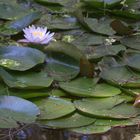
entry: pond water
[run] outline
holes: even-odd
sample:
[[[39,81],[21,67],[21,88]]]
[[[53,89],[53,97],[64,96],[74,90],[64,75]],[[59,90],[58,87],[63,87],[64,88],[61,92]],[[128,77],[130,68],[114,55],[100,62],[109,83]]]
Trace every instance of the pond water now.
[[[13,133],[17,134],[13,137],[12,135],[12,131],[6,131],[8,132],[7,136],[5,132],[5,136],[2,137],[2,132],[0,135],[0,140],[140,140],[140,127],[136,126],[126,127],[118,127],[114,128],[107,132],[102,134],[86,135],[75,133],[68,131],[59,130],[45,129],[38,127],[40,126],[34,125],[32,125],[18,131],[14,131]]]

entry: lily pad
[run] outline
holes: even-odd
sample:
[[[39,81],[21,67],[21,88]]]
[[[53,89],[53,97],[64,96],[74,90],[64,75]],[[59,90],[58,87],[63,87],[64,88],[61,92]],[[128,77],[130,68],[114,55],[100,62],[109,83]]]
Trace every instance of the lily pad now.
[[[48,77],[47,73],[43,72],[35,72],[19,73],[9,73],[3,69],[0,69],[0,75],[5,83],[10,87],[13,88],[23,88],[34,89],[38,89],[42,88],[49,87],[53,81],[54,80],[50,77]]]
[[[107,118],[124,119],[134,117],[135,117],[140,114],[140,109],[134,107],[130,104],[123,103],[121,102],[125,101],[118,96],[114,97],[98,99],[88,99],[78,100],[74,102],[75,105],[78,110],[82,112],[92,116],[96,116],[102,118]]]
[[[62,42],[54,42],[56,43],[51,43],[50,45],[46,47],[46,52],[47,56],[46,61],[46,70],[48,74],[56,80],[59,81],[64,81],[69,80],[74,78],[78,75],[80,70],[79,69],[80,58],[81,58],[83,54],[82,55],[81,51],[71,44],[70,43]],[[74,52],[72,51],[75,50]]]
[[[140,65],[139,61],[140,57],[140,52],[127,51],[124,55],[124,60],[125,64],[135,69],[140,71]]]
[[[106,45],[102,45],[98,46],[93,46],[85,48],[84,52],[85,52],[86,55],[89,60],[94,60],[100,58],[104,56],[111,56],[116,55],[121,51],[125,51],[126,50],[125,46],[121,45],[112,45],[104,46]]]
[[[122,44],[128,47],[133,49],[140,50],[140,36],[138,35],[135,35],[131,36],[125,37],[120,40]]]
[[[71,43],[73,44],[78,47],[78,48],[82,50],[86,48],[88,46],[94,45],[98,45],[103,44],[106,38],[106,37],[99,35],[85,33],[80,36],[76,37],[74,41]]]
[[[117,68],[113,67],[115,68],[112,67],[111,69],[102,71],[100,76],[105,80],[106,80],[114,84],[120,85],[124,87],[133,87],[137,88],[140,87],[140,73],[139,75],[130,71],[125,67],[115,67]]]
[[[90,125],[78,128],[70,129],[69,128],[70,131],[82,134],[96,134],[101,133],[99,134],[104,133],[110,130],[112,128],[109,126],[97,126],[93,124]]]
[[[45,26],[47,26],[48,29],[59,30],[66,30],[79,29],[80,27],[78,24],[77,19],[74,17],[68,16],[66,17],[62,16],[58,15],[60,16],[54,15],[50,15],[48,14],[46,18],[46,15],[42,16],[41,21],[40,19],[39,23]]]
[[[75,114],[65,117],[58,119],[47,121],[48,120],[41,121],[42,124],[50,127],[57,128],[72,128],[84,126],[88,125],[96,121],[94,120],[96,119],[92,118],[78,114],[79,113],[75,113]]]
[[[1,1],[0,4],[0,17],[1,19],[12,20],[16,19],[25,15],[29,13],[30,12],[32,12],[28,9],[25,9],[18,4],[17,4],[15,0],[12,1],[12,2],[9,0],[5,0],[7,1]]]
[[[15,89],[9,89],[8,94],[11,96],[15,96],[20,97],[25,99],[29,99],[37,97],[46,97],[50,95],[50,90],[49,89],[47,90],[48,89],[40,90],[32,90],[26,89],[28,90],[24,90],[20,89],[22,90],[17,89],[19,90]]]
[[[107,97],[114,96],[121,93],[121,91],[117,88],[107,84],[96,84],[97,80],[95,77],[95,79],[89,78],[81,78],[77,79],[73,80],[74,81],[60,83],[60,87],[64,90],[71,94],[71,95],[85,97]]]
[[[83,1],[85,5],[92,8],[98,8],[96,9],[106,8],[104,7],[109,8],[117,8],[115,7],[120,6],[120,4],[121,0],[82,0],[82,3]]]
[[[1,112],[0,120],[1,124],[0,122],[0,128],[9,128],[18,127],[18,122],[23,123],[30,123],[35,121],[36,117],[40,113],[38,107],[34,104],[28,101],[17,97],[11,96],[0,96],[0,114]]]
[[[135,123],[128,119],[126,120],[115,120],[111,119],[113,120],[109,119],[97,119],[95,123],[94,124],[94,125],[99,126],[112,126],[110,127],[118,126],[122,126],[120,127],[124,126],[128,126],[135,125],[133,124]]]
[[[110,24],[112,21],[108,19],[101,19],[98,21],[97,19],[93,18],[85,18],[84,21],[90,29],[94,32],[106,35],[112,35],[116,33],[112,28],[110,25]]]
[[[0,47],[0,65],[9,69],[13,70],[24,71],[29,69],[33,67],[38,64],[43,63],[45,59],[45,54],[40,51],[39,50],[27,47],[17,46],[10,46],[6,47]]]
[[[54,119],[62,117],[73,112],[74,110],[75,112],[75,108],[72,102],[68,100],[62,98],[50,97],[49,98],[40,100],[34,102],[40,109],[41,113],[39,119],[41,120],[48,119],[46,120],[50,119]]]
[[[15,29],[18,31],[20,31],[24,28],[28,26],[34,21],[40,18],[41,17],[41,13],[39,12],[32,12],[29,14],[24,16],[9,23],[7,25],[8,28]]]
[[[53,97],[64,97],[69,95],[69,94],[62,90],[58,89],[55,89],[51,91],[49,95]]]

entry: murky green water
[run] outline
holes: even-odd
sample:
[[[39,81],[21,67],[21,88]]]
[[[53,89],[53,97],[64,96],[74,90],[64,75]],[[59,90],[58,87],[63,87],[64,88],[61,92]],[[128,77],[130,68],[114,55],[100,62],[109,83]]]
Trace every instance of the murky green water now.
[[[12,131],[14,130],[10,130],[4,131],[4,130],[0,132],[0,140],[140,140],[140,127],[136,126],[128,127],[118,127],[114,128],[106,133],[102,134],[86,135],[79,134],[71,132],[59,130],[45,129],[43,129],[39,127],[36,125],[32,125],[20,130],[19,129]],[[15,136],[13,135],[11,134],[15,134]],[[5,131],[5,135],[4,133]]]

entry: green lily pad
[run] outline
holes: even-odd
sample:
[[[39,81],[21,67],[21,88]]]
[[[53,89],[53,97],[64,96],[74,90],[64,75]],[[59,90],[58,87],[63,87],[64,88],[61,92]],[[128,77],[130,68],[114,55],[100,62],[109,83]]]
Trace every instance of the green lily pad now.
[[[74,110],[75,112],[75,108],[72,102],[68,100],[62,98],[50,97],[49,98],[40,100],[34,102],[40,109],[41,113],[39,119],[41,120],[50,119],[54,119],[62,117],[73,112]]]
[[[69,128],[70,131],[82,134],[96,134],[101,133],[99,134],[104,133],[110,130],[112,128],[109,126],[97,126],[93,124],[90,125],[78,128],[70,129]]]
[[[81,57],[84,55],[80,49],[76,48],[73,44],[61,41],[55,41],[57,42],[53,42],[49,44],[46,48],[46,52],[49,52],[47,51],[51,52],[64,53],[64,54],[69,56],[77,60],[78,61],[80,61]]]
[[[44,17],[43,15],[39,22],[41,25],[47,26],[48,29],[59,30],[66,30],[79,29],[80,27],[78,24],[77,19],[74,17],[68,16],[66,17],[62,16],[58,15],[60,16],[54,15],[49,15],[48,13],[47,17],[45,13]]]
[[[65,117],[58,119],[47,121],[48,120],[41,121],[41,124],[44,125],[55,128],[72,128],[84,126],[88,125],[96,121],[94,120],[96,119],[92,118],[78,114],[79,113],[75,113],[75,114]]]
[[[67,4],[67,1],[63,0],[36,0],[34,1],[41,3],[50,5],[48,4],[57,5],[63,6],[66,2]]]
[[[111,69],[107,69],[101,72],[101,75],[100,75],[103,79],[108,81],[114,84],[120,85],[124,87],[130,87],[134,88],[133,87],[137,88],[140,87],[140,82],[139,77],[140,79],[140,74],[133,73],[133,72],[128,70],[127,68],[122,66],[123,67],[114,67],[114,68],[112,67]]]
[[[112,28],[110,25],[110,23],[113,21],[106,19],[101,19],[98,21],[97,19],[93,18],[85,18],[84,21],[90,29],[94,32],[107,35],[112,35],[116,33]]]
[[[4,36],[14,35],[22,31],[22,29],[28,26],[34,21],[40,18],[41,14],[38,12],[32,12],[28,14],[13,21],[7,22],[1,26],[0,27],[0,34]]]
[[[18,127],[18,122],[25,123],[31,123],[35,121],[36,117],[40,113],[39,110],[36,105],[28,101],[17,97],[11,96],[0,96],[0,114],[1,112],[0,120],[1,124],[0,122],[0,128],[9,128]]]
[[[69,94],[62,90],[58,89],[55,89],[51,91],[49,95],[55,97],[64,97],[69,95]]]
[[[59,84],[61,88],[71,94],[71,95],[85,97],[107,97],[114,96],[121,93],[121,91],[117,88],[107,84],[96,84],[97,80],[95,77],[95,79],[87,78],[79,78],[72,81],[68,82],[62,82]]]
[[[107,118],[110,117],[109,114],[106,113],[107,111],[112,109],[115,106],[123,102],[125,100],[123,99],[122,99],[118,96],[113,96],[115,97],[101,98],[87,98],[87,99],[85,98],[81,100],[75,100],[74,102],[75,106],[78,110],[83,112],[89,115],[94,116],[102,117],[105,118],[103,117]]]
[[[124,55],[124,60],[125,64],[135,69],[140,71],[140,65],[139,61],[140,57],[140,52],[127,51]]]
[[[117,8],[115,7],[120,6],[120,4],[121,0],[82,0],[83,3],[88,7],[95,8],[99,9],[107,7],[105,8]]]
[[[106,38],[106,37],[99,35],[92,34],[86,33],[85,33],[80,36],[76,37],[74,41],[71,43],[73,44],[78,47],[78,48],[82,50],[86,48],[88,46],[94,45],[98,45],[103,44]]]
[[[53,81],[54,80],[50,77],[48,77],[47,73],[43,72],[35,72],[19,73],[9,73],[3,69],[1,67],[0,71],[0,75],[5,83],[10,87],[13,88],[24,88],[33,89],[49,87]]]
[[[107,118],[124,119],[134,117],[135,117],[140,114],[140,109],[134,107],[130,104],[122,103],[124,100],[118,96],[119,97],[115,96],[117,97],[104,98],[100,99],[88,99],[78,100],[74,102],[75,105],[78,110],[83,112],[84,113],[89,114],[87,115],[95,116],[103,118]]]
[[[139,48],[140,44],[140,36],[138,35],[135,35],[131,36],[125,37],[120,40],[122,44],[128,47],[133,49],[140,50],[140,46]]]
[[[29,69],[33,67],[38,64],[43,63],[45,59],[45,54],[40,51],[36,49],[26,47],[16,46],[10,46],[6,47],[0,47],[0,65],[9,69],[21,71],[24,71]]]
[[[0,17],[1,19],[12,20],[16,19],[25,15],[29,13],[30,12],[32,12],[28,9],[26,9],[22,7],[18,4],[17,4],[15,0],[13,0],[11,3],[11,0],[7,0],[5,1],[0,1]]]
[[[135,123],[128,119],[126,120],[115,120],[111,119],[113,120],[107,119],[97,119],[95,123],[94,124],[94,125],[99,126],[109,126],[113,127],[118,126],[128,126],[135,125],[133,124]]]
[[[61,42],[54,42],[56,43],[51,43],[50,45],[46,47],[46,52],[47,56],[46,61],[46,70],[48,74],[56,80],[58,81],[62,81],[69,80],[74,78],[78,75],[80,70],[79,69],[80,57],[81,59],[82,53],[76,47],[69,43]],[[72,51],[75,50],[74,52]]]
[[[109,58],[105,59],[101,62],[100,61],[101,68],[102,66],[101,70],[100,77],[105,80],[114,84],[123,86],[124,87],[133,87],[137,88],[140,87],[140,81],[139,76],[140,78],[140,73],[137,72],[137,73],[130,69],[124,66],[124,64],[120,64],[113,59],[111,60],[110,56]]]
[[[9,89],[9,93],[7,93],[11,96],[15,96],[20,97],[25,99],[29,99],[37,97],[48,97],[50,94],[50,90],[44,89],[46,90],[32,90],[26,89],[28,90],[24,90],[20,89],[22,90],[18,89]]]
[[[7,26],[8,28],[15,29],[18,31],[20,31],[24,28],[28,26],[34,21],[40,18],[41,16],[40,12],[33,12],[29,13],[29,14],[22,17],[13,21],[8,23]]]
[[[104,46],[106,45],[102,45],[100,46],[93,46],[85,48],[85,50],[84,50],[88,59],[90,60],[94,60],[102,57],[105,56],[117,55],[120,51],[125,51],[126,50],[125,46],[121,45],[112,45]]]

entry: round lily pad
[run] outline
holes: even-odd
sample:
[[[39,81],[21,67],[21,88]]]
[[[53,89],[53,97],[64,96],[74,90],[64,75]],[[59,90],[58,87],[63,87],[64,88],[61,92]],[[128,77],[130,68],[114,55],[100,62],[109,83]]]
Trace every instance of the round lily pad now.
[[[45,54],[40,51],[39,50],[27,47],[17,46],[10,46],[6,47],[0,47],[0,65],[9,69],[21,71],[24,71],[29,69],[33,67],[38,64],[43,63],[45,59]]]
[[[33,72],[21,73],[17,73],[13,72],[9,73],[3,69],[1,67],[0,72],[0,74],[3,80],[9,87],[14,88],[21,88],[34,89],[38,89],[48,87],[52,84],[53,80],[50,76],[49,78],[46,72]]]
[[[72,102],[68,100],[60,98],[52,97],[48,97],[50,98],[39,100],[34,102],[40,109],[41,113],[39,118],[40,120],[49,119],[54,119],[64,116],[73,112],[74,110],[75,112],[75,108]]]
[[[83,134],[93,134],[104,133],[110,130],[112,128],[109,126],[97,126],[93,124],[90,125],[78,128],[70,129],[70,131]]]
[[[48,120],[41,121],[41,124],[51,127],[56,128],[72,128],[84,126],[88,125],[96,121],[94,120],[96,119],[92,118],[78,114],[79,113],[75,113],[75,114],[65,117],[58,119],[48,121]]]
[[[140,114],[140,109],[134,107],[130,104],[122,103],[123,101],[124,100],[119,97],[109,97],[111,98],[95,99],[88,99],[78,100],[74,102],[75,105],[77,109],[89,115],[94,116],[100,117],[103,118],[109,118],[124,119],[128,118],[135,117]]]
[[[0,115],[1,113],[0,118],[0,128],[9,128],[18,127],[18,124],[21,123],[30,123],[35,121],[37,114],[38,116],[40,112],[37,106],[31,102],[21,98],[13,96],[0,96]]]
[[[60,83],[60,87],[64,90],[75,96],[88,97],[107,97],[114,96],[121,93],[120,89],[119,89],[108,84],[96,84],[97,80],[95,77],[95,79],[89,78],[79,78],[72,81],[68,82],[62,82]]]

